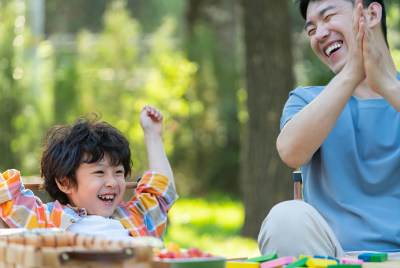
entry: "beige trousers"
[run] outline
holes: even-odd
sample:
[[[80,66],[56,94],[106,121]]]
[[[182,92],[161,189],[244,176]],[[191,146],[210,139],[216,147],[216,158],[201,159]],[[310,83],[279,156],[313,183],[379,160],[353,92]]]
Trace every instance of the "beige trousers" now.
[[[345,254],[333,232],[327,223],[319,213],[310,205],[304,201],[296,200],[291,200],[280,203],[273,207],[263,222],[258,239],[258,245],[262,255],[277,253],[281,257],[285,256],[314,255],[337,257],[344,257]]]

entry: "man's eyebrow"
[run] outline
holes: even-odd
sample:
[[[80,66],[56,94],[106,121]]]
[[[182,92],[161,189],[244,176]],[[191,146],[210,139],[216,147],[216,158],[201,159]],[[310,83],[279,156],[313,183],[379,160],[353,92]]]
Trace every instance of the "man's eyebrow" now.
[[[326,7],[321,10],[318,14],[319,17],[323,17],[324,14],[329,10],[336,8],[336,6],[332,5],[330,5]],[[304,26],[304,30],[306,30],[308,26],[312,25],[314,23],[311,21],[307,21]]]

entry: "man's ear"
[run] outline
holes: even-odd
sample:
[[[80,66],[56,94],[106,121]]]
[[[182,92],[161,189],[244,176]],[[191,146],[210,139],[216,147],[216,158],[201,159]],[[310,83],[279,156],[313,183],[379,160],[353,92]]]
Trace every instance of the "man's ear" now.
[[[368,19],[367,17],[369,27],[373,28],[374,27],[381,22],[382,16],[382,7],[379,3],[375,2],[374,2],[369,5],[367,15],[368,13]]]
[[[74,187],[70,187],[70,183],[67,177],[64,177],[58,180],[58,179],[55,180],[57,185],[60,190],[66,194],[70,194],[72,192],[72,188]]]

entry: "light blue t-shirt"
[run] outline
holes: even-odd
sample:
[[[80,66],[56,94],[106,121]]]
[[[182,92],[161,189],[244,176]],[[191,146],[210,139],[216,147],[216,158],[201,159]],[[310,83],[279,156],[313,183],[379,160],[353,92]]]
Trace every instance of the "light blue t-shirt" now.
[[[317,209],[331,227],[344,251],[377,251],[400,252],[400,114],[384,99],[362,99],[352,96],[343,111],[333,129],[324,142],[314,155],[309,163],[301,167],[303,178],[303,199]],[[281,127],[320,93],[325,87],[299,87],[290,93],[281,118]]]

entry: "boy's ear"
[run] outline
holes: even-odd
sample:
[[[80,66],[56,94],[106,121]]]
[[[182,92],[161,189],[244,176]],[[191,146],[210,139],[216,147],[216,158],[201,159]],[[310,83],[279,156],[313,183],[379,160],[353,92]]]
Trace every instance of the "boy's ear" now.
[[[60,190],[66,194],[70,194],[72,192],[72,188],[74,187],[70,187],[70,185],[69,181],[67,177],[64,177],[58,180],[58,179],[55,180],[57,185]]]
[[[368,8],[368,26],[372,28],[374,27],[381,22],[382,16],[382,7],[379,3],[375,2],[374,2],[370,4]]]

